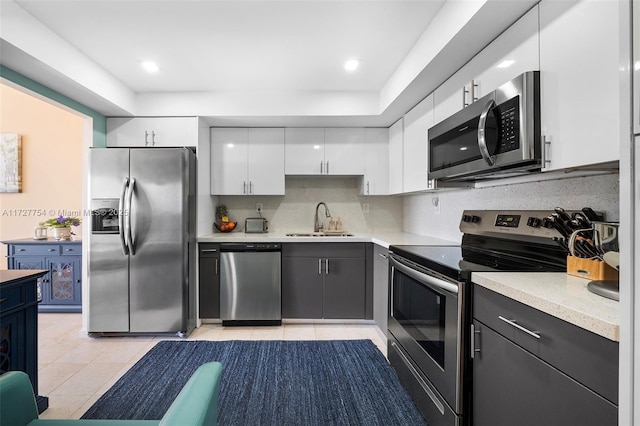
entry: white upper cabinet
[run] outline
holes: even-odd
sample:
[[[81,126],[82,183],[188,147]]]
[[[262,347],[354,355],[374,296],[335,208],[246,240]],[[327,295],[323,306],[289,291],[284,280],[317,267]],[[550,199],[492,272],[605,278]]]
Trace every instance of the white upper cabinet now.
[[[107,147],[173,147],[196,146],[198,141],[198,122],[196,117],[170,117],[148,118],[120,118],[107,118]]]
[[[290,175],[313,175],[322,174],[324,170],[324,128],[285,128],[285,174]]]
[[[284,195],[285,188],[284,181],[284,128],[211,128],[211,194],[216,195]]]
[[[503,84],[526,71],[534,71],[539,69],[538,16],[538,6],[536,6],[518,20],[434,91],[434,124],[439,123]]]
[[[285,128],[285,173],[289,175],[364,175],[364,128]]]
[[[407,193],[410,192],[420,191],[428,189],[428,144],[427,133],[428,129],[434,125],[433,94],[431,94],[405,114],[403,124],[403,192]]]
[[[388,195],[389,191],[389,128],[364,128],[364,135],[365,144],[364,157],[364,175],[362,181],[361,195]]]
[[[401,118],[389,128],[389,143],[388,150],[389,172],[389,194],[401,194],[403,190],[403,118]]]
[[[325,128],[325,174],[336,175],[364,175],[364,128]]]
[[[441,122],[471,103],[472,103],[471,94],[469,90],[469,84],[473,77],[473,73],[468,63],[446,80],[443,84],[436,88],[433,93],[434,99],[434,124]]]
[[[478,99],[523,73],[529,71],[536,71],[540,69],[539,56],[539,11],[537,5],[512,25],[489,45],[473,58],[470,64],[473,74],[473,86],[474,97]]]
[[[547,0],[540,3],[540,46],[541,132],[545,142],[543,170],[548,171],[620,160],[620,74],[619,39],[618,22],[620,4],[614,1],[555,1]]]

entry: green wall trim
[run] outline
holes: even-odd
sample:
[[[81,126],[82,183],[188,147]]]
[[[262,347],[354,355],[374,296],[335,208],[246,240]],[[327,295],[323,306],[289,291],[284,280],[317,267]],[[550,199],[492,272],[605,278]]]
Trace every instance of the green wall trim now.
[[[4,66],[0,65],[0,77],[12,82],[29,90],[70,108],[83,114],[92,117],[93,121],[93,147],[106,147],[106,117],[99,113],[74,100],[47,87]]]

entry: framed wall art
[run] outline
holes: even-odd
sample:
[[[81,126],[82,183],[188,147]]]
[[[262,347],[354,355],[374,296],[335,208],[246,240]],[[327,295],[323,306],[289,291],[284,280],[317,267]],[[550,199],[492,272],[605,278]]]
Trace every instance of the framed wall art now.
[[[19,134],[4,133],[0,135],[0,193],[17,193],[22,191],[21,158],[21,138]]]

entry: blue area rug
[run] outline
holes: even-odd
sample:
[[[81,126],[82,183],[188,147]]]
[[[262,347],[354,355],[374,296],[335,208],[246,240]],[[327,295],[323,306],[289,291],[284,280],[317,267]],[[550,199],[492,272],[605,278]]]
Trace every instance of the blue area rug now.
[[[205,362],[220,361],[224,369],[220,392],[219,425],[425,425],[423,418],[402,386],[395,372],[370,340],[345,341],[161,341],[139,361],[83,415],[83,419],[160,419],[196,368]]]

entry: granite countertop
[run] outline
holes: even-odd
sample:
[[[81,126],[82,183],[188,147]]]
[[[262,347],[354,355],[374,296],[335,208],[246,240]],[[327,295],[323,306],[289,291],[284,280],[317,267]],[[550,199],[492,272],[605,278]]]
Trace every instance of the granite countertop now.
[[[239,243],[244,242],[279,242],[283,243],[304,242],[312,242],[316,243],[327,242],[371,242],[387,248],[391,245],[437,245],[456,246],[460,244],[459,242],[402,232],[398,232],[382,231],[384,232],[364,233],[356,233],[352,236],[324,236],[320,237],[316,236],[286,236],[288,232],[252,233],[235,232],[225,233],[215,233],[198,237],[198,242],[212,242],[216,243],[229,242]]]
[[[476,284],[496,292],[553,316],[585,329],[608,339],[619,342],[619,302],[602,297],[591,292],[586,288],[590,280],[569,275],[565,273],[537,273],[483,272],[472,274],[472,281]]]

